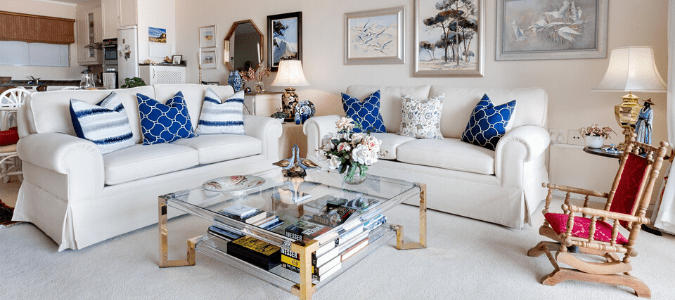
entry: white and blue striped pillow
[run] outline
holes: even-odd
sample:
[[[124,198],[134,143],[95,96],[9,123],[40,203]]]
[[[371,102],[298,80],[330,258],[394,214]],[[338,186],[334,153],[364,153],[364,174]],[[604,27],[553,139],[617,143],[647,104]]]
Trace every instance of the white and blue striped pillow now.
[[[115,92],[111,92],[107,97],[97,104],[92,104],[82,101],[74,99],[70,99],[70,110],[73,126],[78,137],[86,139],[91,141],[98,146],[102,154],[105,154],[131,146],[135,144],[129,120],[124,107]]]
[[[205,94],[201,113],[195,133],[200,134],[245,134],[243,118],[244,92],[241,90],[222,102],[214,91],[208,88]]]

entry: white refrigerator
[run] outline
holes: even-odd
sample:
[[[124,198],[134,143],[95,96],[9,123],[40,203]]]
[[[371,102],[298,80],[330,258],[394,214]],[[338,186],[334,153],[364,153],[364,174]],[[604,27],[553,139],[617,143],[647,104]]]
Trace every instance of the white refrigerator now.
[[[130,26],[128,27],[123,27],[118,29],[118,80],[121,87],[125,82],[125,78],[139,77],[138,52],[138,37],[137,26]]]

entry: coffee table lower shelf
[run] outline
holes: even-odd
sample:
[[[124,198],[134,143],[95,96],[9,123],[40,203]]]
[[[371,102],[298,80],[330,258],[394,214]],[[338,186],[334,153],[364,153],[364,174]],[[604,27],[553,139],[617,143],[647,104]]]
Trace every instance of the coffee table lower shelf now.
[[[198,242],[196,246],[196,250],[201,253],[234,267],[288,292],[293,293],[294,286],[300,284],[300,275],[279,265],[269,271],[267,271],[228,254],[225,248],[225,244],[216,237],[211,237],[205,235],[198,238]],[[370,243],[364,248],[342,263],[340,270],[339,270],[327,279],[319,281],[314,281],[316,291],[331,281],[385,244],[392,240],[396,235],[396,231],[387,224],[386,230],[383,236],[382,236],[373,243]]]

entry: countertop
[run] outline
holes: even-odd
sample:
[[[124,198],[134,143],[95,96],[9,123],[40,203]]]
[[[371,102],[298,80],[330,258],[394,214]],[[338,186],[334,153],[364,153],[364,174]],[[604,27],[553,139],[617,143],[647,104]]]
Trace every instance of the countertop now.
[[[25,86],[23,87],[30,86],[38,86],[42,85],[53,86],[79,86],[81,80],[39,80],[39,84],[35,84],[32,80],[12,80],[8,83],[0,83],[0,87],[6,87]]]

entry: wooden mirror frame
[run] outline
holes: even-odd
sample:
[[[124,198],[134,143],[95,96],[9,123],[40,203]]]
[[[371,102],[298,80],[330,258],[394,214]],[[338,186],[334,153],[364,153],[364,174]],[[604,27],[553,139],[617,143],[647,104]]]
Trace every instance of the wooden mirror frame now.
[[[235,33],[236,29],[238,25],[246,23],[250,23],[258,33],[260,36],[260,61],[256,67],[262,64],[264,60],[265,54],[264,49],[265,49],[264,45],[265,39],[263,34],[255,24],[251,18],[247,20],[243,20],[239,21],[233,23],[225,38],[223,42],[223,61],[225,65],[229,71],[234,71],[234,66],[230,62],[230,54],[229,56],[230,49],[230,40]],[[227,57],[224,53],[228,53]]]

